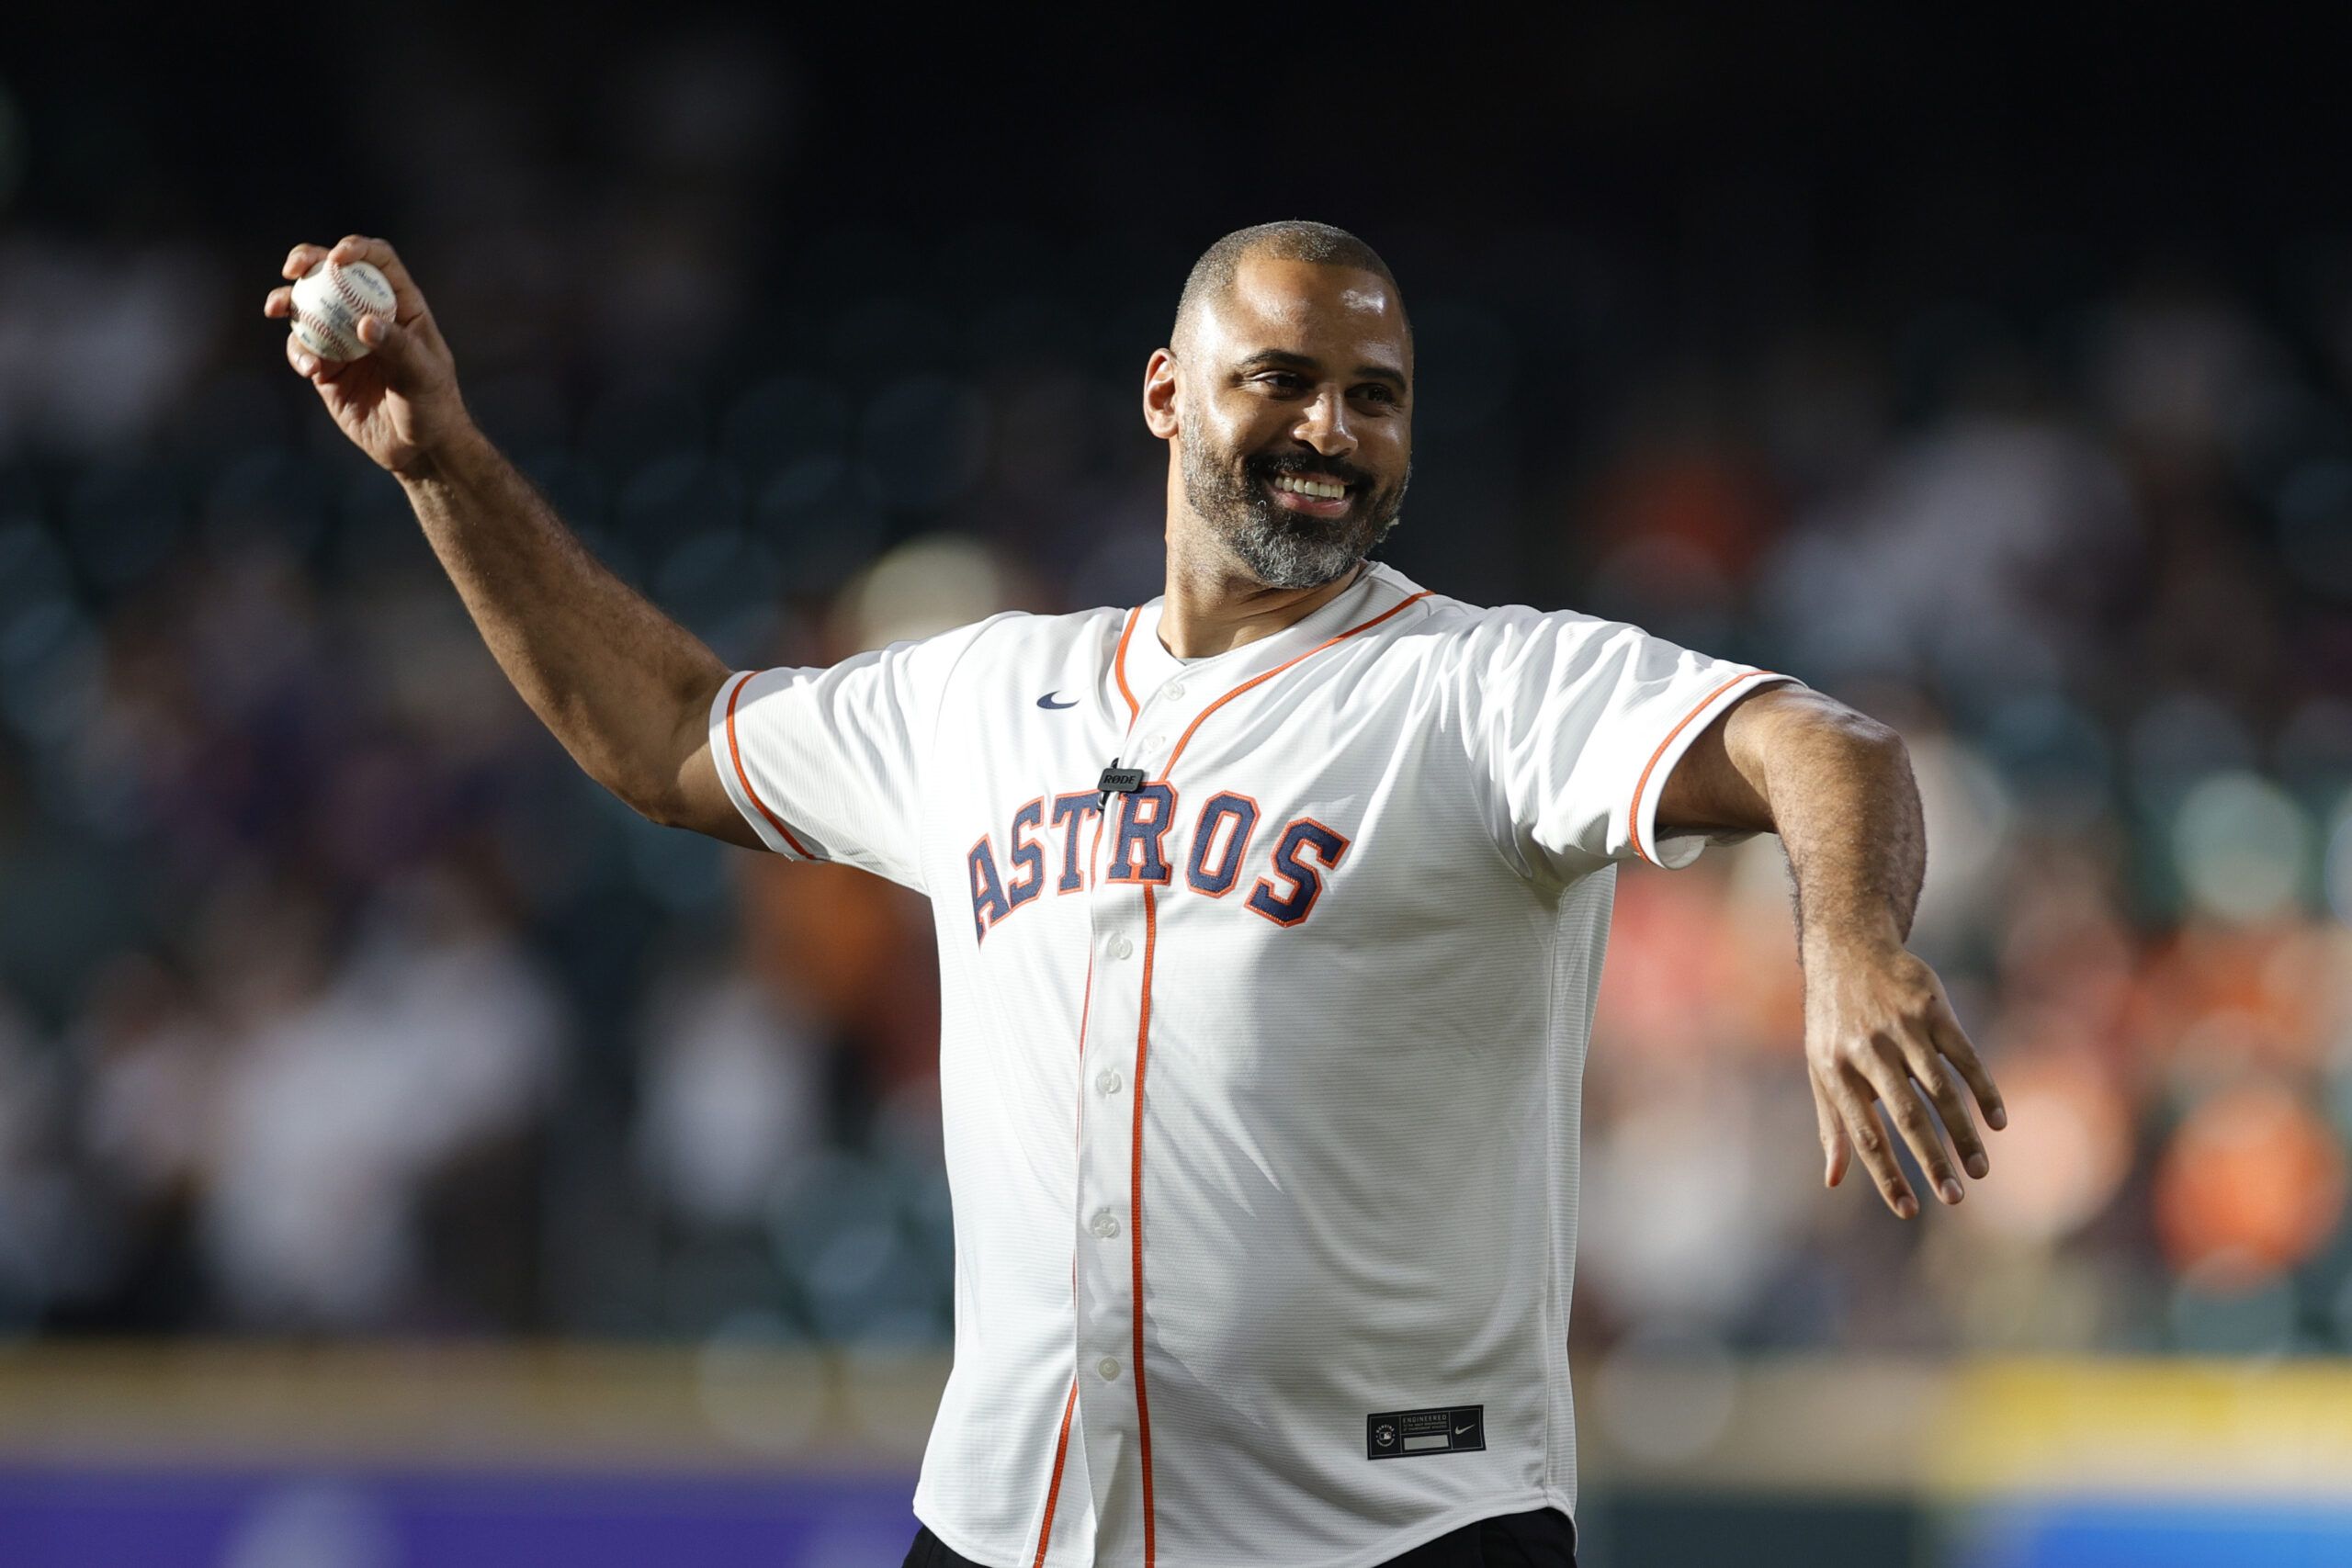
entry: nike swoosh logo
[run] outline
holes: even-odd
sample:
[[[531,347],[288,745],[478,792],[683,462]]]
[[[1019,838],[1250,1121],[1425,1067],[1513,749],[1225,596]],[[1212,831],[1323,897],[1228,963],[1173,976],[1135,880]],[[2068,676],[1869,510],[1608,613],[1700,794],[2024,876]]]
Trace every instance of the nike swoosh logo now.
[[[1071,708],[1077,705],[1076,701],[1057,702],[1053,700],[1055,694],[1050,692],[1037,700],[1037,705],[1040,708],[1053,710]]]
[[[1475,1423],[1470,1426],[1453,1427],[1453,1434],[1459,1436],[1469,1432],[1475,1428]]]

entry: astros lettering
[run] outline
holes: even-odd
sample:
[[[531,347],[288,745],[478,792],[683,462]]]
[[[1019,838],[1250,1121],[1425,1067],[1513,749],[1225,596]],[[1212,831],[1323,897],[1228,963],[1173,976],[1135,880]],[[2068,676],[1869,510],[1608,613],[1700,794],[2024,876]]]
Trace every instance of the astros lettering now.
[[[1264,814],[1259,801],[1237,791],[1219,790],[1207,795],[1181,835],[1178,793],[1165,783],[1151,783],[1115,796],[1107,882],[1173,886],[1180,862],[1185,888],[1216,899],[1233,894],[1251,864],[1262,865],[1241,906],[1279,927],[1295,927],[1306,919],[1325,889],[1324,873],[1337,872],[1351,842],[1346,835],[1308,815],[1297,815],[1266,837],[1269,850],[1254,863],[1251,857]],[[1010,876],[1000,866],[994,834],[983,834],[966,854],[977,942],[1044,893],[1048,882],[1047,858],[1054,857],[1059,872],[1050,879],[1057,896],[1089,888],[1085,840],[1089,818],[1102,828],[1102,795],[1084,789],[1033,798],[1015,810],[1002,837]]]

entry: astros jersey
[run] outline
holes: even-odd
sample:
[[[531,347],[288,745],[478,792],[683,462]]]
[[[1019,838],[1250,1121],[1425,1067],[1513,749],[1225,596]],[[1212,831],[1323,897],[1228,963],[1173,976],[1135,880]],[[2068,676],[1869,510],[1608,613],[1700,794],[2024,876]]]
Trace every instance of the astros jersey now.
[[[954,1366],[924,1460],[914,1511],[955,1551],[997,1568],[1359,1568],[1479,1518],[1576,1500],[1566,1340],[1577,1217],[1580,1077],[1620,859],[1687,864],[1702,841],[1657,837],[1656,803],[1676,759],[1718,714],[1774,676],[1577,614],[1465,605],[1376,563],[1330,603],[1273,637],[1183,662],[1158,637],[1159,604],[1048,617],[1012,614],[820,669],[775,670],[729,679],[711,711],[713,758],[736,805],[769,847],[790,857],[848,862],[926,893],[934,912],[943,995],[941,1083],[956,1249]]]

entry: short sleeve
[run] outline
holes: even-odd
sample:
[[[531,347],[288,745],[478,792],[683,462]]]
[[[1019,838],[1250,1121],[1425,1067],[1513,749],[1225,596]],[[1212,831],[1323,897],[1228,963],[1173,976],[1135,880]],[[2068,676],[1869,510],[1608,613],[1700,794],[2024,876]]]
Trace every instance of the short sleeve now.
[[[1792,678],[1689,650],[1629,625],[1564,612],[1544,613],[1514,606],[1487,612],[1470,633],[1466,670],[1473,760],[1490,792],[1488,817],[1508,856],[1526,874],[1569,880],[1613,862],[1635,857],[1673,869],[1690,864],[1708,840],[1697,832],[1657,838],[1654,816],[1666,781],[1689,746],[1730,706],[1752,692]]]
[[[920,640],[898,642],[826,668],[780,668],[732,675],[716,694],[709,716],[711,755],[723,785],[737,808],[767,847],[789,858],[848,863],[922,892],[921,808],[930,746],[948,681],[964,652],[1001,616]]]

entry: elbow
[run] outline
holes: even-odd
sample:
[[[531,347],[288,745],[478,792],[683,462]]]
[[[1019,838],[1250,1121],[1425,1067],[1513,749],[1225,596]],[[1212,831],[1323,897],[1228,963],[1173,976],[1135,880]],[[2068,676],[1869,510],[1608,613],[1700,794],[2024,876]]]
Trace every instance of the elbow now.
[[[1849,706],[1816,694],[1805,694],[1810,727],[1849,750],[1894,761],[1907,763],[1908,750],[1899,733],[1892,727]]]
[[[675,779],[655,784],[645,781],[627,789],[610,785],[611,792],[640,818],[656,826],[665,828],[697,828],[700,824],[693,800]]]
[[[616,789],[615,794],[639,817],[657,827],[673,828],[684,826],[685,815],[682,804],[670,796],[640,792],[625,794]]]
[[[1851,741],[1858,749],[1881,757],[1891,762],[1908,765],[1908,750],[1899,732],[1887,724],[1850,709],[1849,714],[1849,734]]]
[[[1861,716],[1862,732],[1860,740],[1874,755],[1882,759],[1890,772],[1908,776],[1912,769],[1907,745],[1900,734],[1892,727],[1874,719]]]
[[[1848,761],[1846,765],[1859,776],[1878,780],[1878,787],[1903,793],[1916,793],[1916,784],[1907,745],[1894,728],[1856,711],[1841,708],[1835,721],[1838,744]]]

